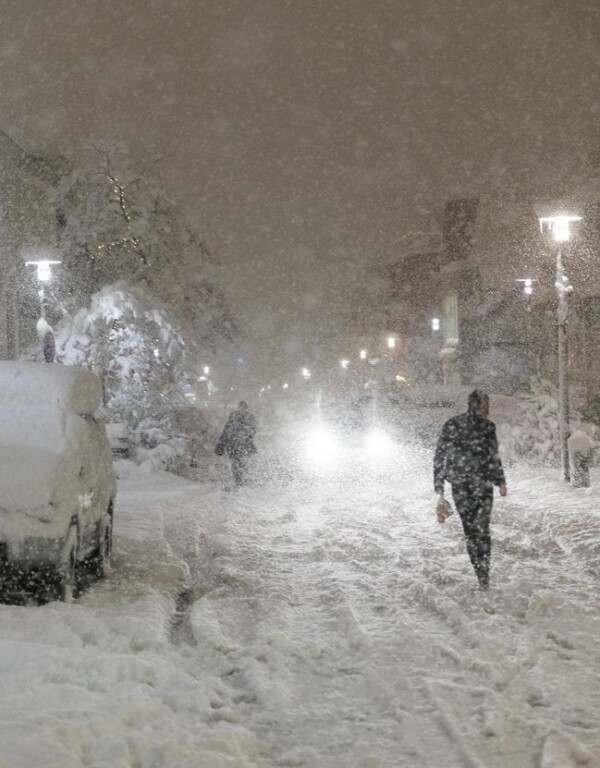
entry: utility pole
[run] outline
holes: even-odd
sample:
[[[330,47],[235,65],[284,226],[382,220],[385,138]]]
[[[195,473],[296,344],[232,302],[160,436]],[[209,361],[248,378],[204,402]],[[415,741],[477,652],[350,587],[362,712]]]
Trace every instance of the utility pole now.
[[[558,247],[556,262],[556,279],[555,286],[557,294],[558,362],[559,396],[559,417],[560,439],[563,473],[563,478],[567,483],[571,480],[569,449],[570,426],[569,419],[568,362],[568,296],[574,290],[564,273],[562,257],[562,243],[570,241],[570,224],[581,220],[581,216],[561,212],[551,216],[539,217],[540,228],[543,233],[545,226],[551,232]]]
[[[568,296],[573,289],[564,273],[561,247],[559,242],[556,266],[556,288],[558,300],[557,313],[558,345],[559,410],[560,439],[564,480],[569,483],[571,478],[568,444],[570,433],[569,397],[568,378]]]

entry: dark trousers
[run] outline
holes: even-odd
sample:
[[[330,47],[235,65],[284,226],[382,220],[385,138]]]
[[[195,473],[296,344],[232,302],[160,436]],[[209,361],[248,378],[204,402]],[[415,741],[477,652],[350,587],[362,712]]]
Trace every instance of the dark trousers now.
[[[489,577],[491,550],[490,524],[493,501],[493,486],[487,483],[465,482],[451,486],[455,505],[461,519],[466,540],[467,551],[481,587],[487,588],[489,581]]]
[[[230,454],[232,465],[232,473],[235,486],[240,486],[245,484],[247,480],[248,464],[249,455],[245,452],[235,451]]]

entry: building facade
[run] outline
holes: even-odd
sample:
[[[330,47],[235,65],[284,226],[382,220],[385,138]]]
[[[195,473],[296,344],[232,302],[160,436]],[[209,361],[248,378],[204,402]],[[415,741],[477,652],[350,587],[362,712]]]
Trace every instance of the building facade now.
[[[527,389],[532,376],[557,380],[556,261],[558,245],[540,231],[539,210],[571,210],[583,218],[572,226],[572,240],[562,246],[564,268],[570,282],[569,367],[571,381],[594,396],[600,377],[600,178],[573,186],[570,194],[552,202],[511,189],[497,194],[448,201],[438,216],[438,229],[425,238],[404,238],[398,245],[395,258],[395,300],[397,325],[413,353],[411,367],[416,381],[425,382],[437,378],[447,384],[479,385],[495,391],[508,392]],[[439,315],[441,328],[437,337],[431,331],[430,320]],[[432,354],[438,361],[438,369],[431,362]]]

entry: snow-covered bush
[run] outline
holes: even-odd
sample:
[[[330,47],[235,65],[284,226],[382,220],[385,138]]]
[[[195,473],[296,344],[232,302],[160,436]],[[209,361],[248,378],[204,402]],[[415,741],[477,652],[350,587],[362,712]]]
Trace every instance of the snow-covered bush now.
[[[105,287],[93,296],[89,307],[83,308],[59,326],[56,336],[57,359],[65,364],[85,366],[95,371],[102,378],[106,413],[111,420],[125,424],[130,432],[138,460],[147,460],[157,467],[182,471],[195,450],[197,436],[186,429],[185,423],[175,415],[179,410],[188,408],[186,393],[192,391],[192,371],[188,370],[186,344],[167,311],[157,308],[157,302],[144,291],[121,283]],[[212,437],[208,425],[202,426],[196,421],[194,428]]]
[[[508,459],[522,459],[544,465],[551,465],[559,462],[561,456],[558,395],[556,388],[549,382],[542,380],[533,380],[531,384],[531,394],[518,397],[506,398],[498,420],[498,432],[502,456]],[[572,410],[570,421],[571,431],[587,435],[595,447],[599,437],[597,425],[583,421],[578,413]]]

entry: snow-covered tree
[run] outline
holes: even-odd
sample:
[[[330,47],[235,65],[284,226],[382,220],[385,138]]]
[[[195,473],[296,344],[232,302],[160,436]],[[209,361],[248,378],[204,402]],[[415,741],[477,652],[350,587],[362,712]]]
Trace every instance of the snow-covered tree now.
[[[158,417],[166,406],[181,402],[190,383],[186,368],[186,348],[182,336],[170,320],[166,311],[157,307],[141,289],[119,283],[103,288],[92,297],[90,304],[62,323],[57,332],[57,356],[66,364],[87,366],[97,371],[103,378],[106,408],[118,419],[137,427],[151,413]]]
[[[186,397],[198,380],[198,360],[205,362],[209,354],[222,351],[239,333],[219,284],[219,265],[199,235],[189,227],[178,208],[166,198],[157,184],[144,176],[130,171],[127,163],[121,163],[117,173],[107,153],[95,153],[94,162],[83,168],[62,162],[47,185],[48,207],[55,207],[61,265],[47,289],[46,304],[47,319],[55,329],[56,359],[66,364],[89,366],[101,376],[105,390],[106,409],[112,420],[126,423],[138,449],[161,451],[168,461],[184,454],[195,440],[209,429],[198,411],[191,413]],[[27,355],[40,357],[38,345],[32,346]]]
[[[167,310],[157,307],[155,300],[149,297],[142,288],[120,283],[105,287],[91,297],[90,304],[62,322],[56,333],[57,358],[65,364],[86,366],[97,372],[102,379],[106,412],[111,420],[124,423],[129,429],[133,441],[141,455],[153,454],[163,466],[172,467],[189,449],[189,442],[198,439],[198,435],[187,433],[181,414],[188,410],[185,395],[192,391],[194,374],[188,367],[186,344],[181,334],[173,324]],[[194,421],[195,431],[205,427]]]
[[[130,171],[125,164],[118,174],[107,156],[91,169],[76,169],[63,179],[57,189],[56,202],[60,247],[63,254],[62,291],[69,305],[75,308],[89,301],[90,296],[116,280],[142,287],[175,317],[188,345],[201,351],[214,351],[220,344],[231,341],[237,333],[237,327],[218,282],[218,263],[200,236],[189,227],[178,209],[164,195],[156,183]]]

